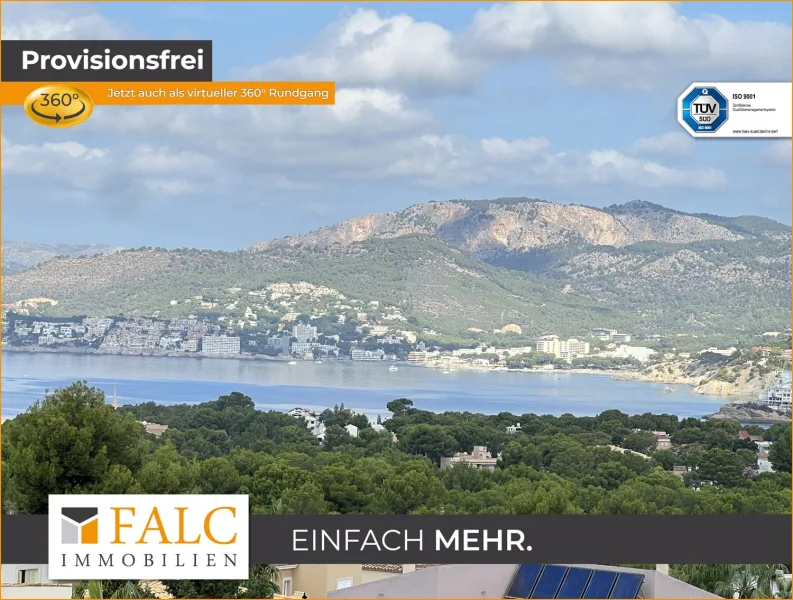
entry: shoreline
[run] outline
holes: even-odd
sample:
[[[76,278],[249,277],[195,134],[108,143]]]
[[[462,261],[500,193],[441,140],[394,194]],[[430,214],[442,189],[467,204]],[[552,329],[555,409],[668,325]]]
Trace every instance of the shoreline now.
[[[680,393],[700,395],[693,392],[695,385],[686,381],[660,381],[643,377],[642,372],[617,369],[584,369],[580,368],[560,369],[527,368],[511,369],[505,366],[493,366],[462,364],[451,366],[438,362],[422,363],[412,363],[405,361],[353,361],[347,358],[330,358],[320,359],[328,363],[359,364],[376,364],[381,363],[406,368],[421,368],[438,370],[557,375],[569,374],[607,377],[614,381],[631,381],[661,385],[685,387],[687,390],[675,389],[672,393]],[[289,357],[245,354],[233,355],[204,355],[200,353],[166,352],[110,352],[89,348],[53,349],[44,349],[36,347],[18,347],[4,346],[1,351],[19,354],[40,354],[131,357],[138,358],[210,360],[235,360],[255,362],[287,363],[295,359]],[[298,359],[298,363],[311,363],[314,361]]]
[[[401,361],[360,361],[330,359],[322,359],[332,373],[338,371],[346,372],[345,366],[351,367],[350,372],[372,373],[377,378],[377,373],[386,372],[379,377],[385,377],[381,384],[382,391],[387,391],[397,387],[411,386],[413,381],[423,380],[428,374],[427,384],[433,389],[439,385],[444,389],[458,389],[462,386],[472,385],[477,388],[479,379],[486,389],[491,378],[487,376],[475,376],[471,379],[463,374],[467,372],[480,372],[487,371],[499,373],[507,372],[522,373],[541,373],[551,377],[522,378],[518,376],[504,378],[500,385],[507,385],[510,390],[518,390],[515,399],[523,400],[523,394],[520,390],[529,389],[536,385],[543,389],[552,388],[558,390],[549,394],[542,393],[537,399],[540,403],[536,408],[531,408],[539,414],[556,414],[558,406],[551,406],[553,399],[560,393],[564,394],[566,389],[578,390],[578,394],[575,398],[590,396],[586,391],[593,387],[599,389],[604,386],[608,387],[614,380],[614,371],[586,369],[509,369],[504,366],[464,365],[457,365],[450,367],[441,363],[418,364]],[[69,352],[45,351],[37,352],[28,350],[28,354],[50,355],[50,360],[65,360],[63,372],[73,379],[74,370],[69,367],[70,359],[63,359],[63,355],[86,355],[107,357],[112,361],[119,356],[131,356],[141,358],[189,358],[198,359],[191,363],[182,363],[181,368],[178,362],[172,361],[170,366],[152,361],[146,361],[150,366],[145,369],[158,373],[163,368],[170,372],[191,372],[196,369],[203,370],[200,364],[202,358],[210,359],[205,364],[209,369],[211,375],[218,368],[225,372],[230,371],[233,382],[237,380],[235,374],[240,369],[266,369],[266,364],[273,365],[273,376],[280,380],[276,385],[313,385],[306,382],[305,377],[324,381],[322,365],[312,365],[313,361],[307,360],[293,369],[286,366],[287,358],[278,359],[273,357],[238,357],[237,362],[224,363],[220,360],[210,360],[217,357],[173,355],[154,353],[128,353],[124,354],[116,353],[75,351]],[[719,405],[723,404],[726,400],[722,398],[703,396],[693,396],[680,387],[676,390],[678,394],[661,394],[660,386],[656,385],[647,390],[648,399],[651,395],[658,403],[670,402],[675,406],[679,406],[679,411],[673,408],[666,408],[659,412],[668,412],[701,418],[717,409]],[[626,412],[639,414],[650,409],[644,402],[644,393],[640,390],[634,393],[628,392],[616,389],[608,393],[594,393],[593,398],[599,400],[604,406],[603,410],[607,410],[609,406],[613,407],[616,398],[624,404],[628,399],[625,395],[630,396],[630,402],[625,407]],[[22,375],[24,366],[30,360],[30,364],[36,364],[35,360],[21,358],[25,351],[17,351],[11,350],[16,356],[10,358],[16,358],[15,362],[20,361],[14,370],[19,371],[18,375]],[[127,368],[123,361],[112,362],[112,371],[125,372]],[[457,377],[439,374],[438,369],[447,369],[456,371]],[[388,373],[388,366],[397,366],[405,374]],[[596,379],[589,379],[582,377],[563,377],[563,374],[577,375],[600,376]],[[492,400],[498,404],[500,397],[486,396],[480,395],[485,401]],[[348,401],[347,395],[333,391],[331,395],[345,396],[344,402]],[[331,406],[324,401],[316,400],[315,405]],[[284,403],[280,397],[269,401],[277,404]],[[136,361],[130,361],[130,369],[134,369]],[[91,361],[86,361],[86,366],[77,369],[89,368]],[[423,369],[432,369],[436,372],[424,371],[425,375],[421,375]],[[513,391],[508,391],[507,395],[511,400]],[[250,383],[255,381],[242,378],[244,382]],[[80,358],[78,365],[82,365],[85,359]],[[276,367],[274,363],[282,363],[283,367]],[[5,417],[11,417],[13,413],[1,415]],[[365,400],[361,406],[369,407]],[[98,362],[98,369],[105,362]],[[448,408],[440,408],[437,410],[452,410]],[[140,367],[144,368],[145,363],[140,363]],[[203,382],[203,377],[195,380]],[[702,402],[710,404],[700,406]],[[619,374],[626,375],[624,370]],[[319,383],[320,387],[327,384]],[[339,384],[342,389],[346,386]],[[219,380],[226,381],[224,377]],[[210,381],[216,381],[215,377]],[[262,365],[257,368],[256,364]],[[498,378],[493,376],[497,382]]]
[[[19,347],[3,346],[1,352],[25,354],[45,354],[134,357],[157,358],[232,360],[278,362],[284,363],[295,359],[286,357],[252,354],[226,355],[206,355],[199,353],[169,352],[105,352],[97,349],[83,348],[59,349],[43,349],[36,347]],[[458,364],[450,368],[446,365],[435,363],[412,363],[405,361],[353,361],[347,358],[338,358],[328,357],[321,360],[334,363],[350,363],[371,364],[382,363],[404,367],[468,371],[523,373],[566,374],[580,374],[608,376],[615,380],[639,381],[630,376],[639,372],[614,369],[551,369],[531,368],[513,369],[503,366],[490,366]],[[668,383],[672,385],[685,385],[691,388],[690,384],[675,382],[647,382],[652,383]],[[310,360],[298,359],[297,362],[312,363]],[[624,379],[617,375],[627,375]]]

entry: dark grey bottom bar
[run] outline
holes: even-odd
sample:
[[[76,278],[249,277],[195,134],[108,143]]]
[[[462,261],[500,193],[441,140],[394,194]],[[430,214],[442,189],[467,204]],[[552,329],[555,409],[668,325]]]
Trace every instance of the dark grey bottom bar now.
[[[718,563],[791,563],[791,515],[712,515],[702,516],[632,515],[489,515],[399,516],[363,515],[315,516],[258,516],[251,516],[250,562],[254,564],[293,563],[479,564],[532,563],[649,564]],[[5,564],[47,564],[47,516],[3,515],[2,520],[2,559]],[[762,544],[743,544],[738,541],[747,532],[764,532]]]

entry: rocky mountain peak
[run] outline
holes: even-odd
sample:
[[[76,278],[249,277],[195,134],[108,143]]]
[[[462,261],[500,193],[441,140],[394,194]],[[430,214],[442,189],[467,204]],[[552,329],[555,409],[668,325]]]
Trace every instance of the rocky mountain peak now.
[[[256,244],[250,249],[258,251],[287,246],[325,247],[350,245],[373,239],[386,239],[417,235],[433,236],[458,249],[484,255],[496,252],[523,252],[577,242],[592,245],[618,248],[641,242],[688,243],[709,240],[741,240],[745,234],[700,215],[687,214],[645,201],[637,200],[601,209],[579,205],[563,205],[530,198],[506,198],[491,201],[485,200],[470,201],[460,200],[432,202],[414,205],[397,212],[372,214],[352,219],[302,235]]]

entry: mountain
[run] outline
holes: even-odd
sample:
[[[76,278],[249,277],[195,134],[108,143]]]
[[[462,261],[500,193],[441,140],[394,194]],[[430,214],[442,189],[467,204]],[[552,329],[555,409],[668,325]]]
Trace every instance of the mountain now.
[[[251,248],[259,250],[283,246],[301,246],[324,247],[335,245],[348,245],[375,238],[388,239],[417,234],[433,236],[452,246],[484,257],[505,252],[524,252],[574,243],[620,248],[642,242],[655,242],[678,244],[717,240],[734,241],[750,238],[766,237],[783,240],[790,238],[790,227],[762,217],[722,217],[704,214],[687,214],[644,201],[635,201],[602,209],[583,206],[554,204],[546,201],[518,198],[492,201],[445,201],[415,205],[398,212],[369,215],[326,227],[307,234],[256,244]]]
[[[730,217],[685,213],[638,200],[601,209],[578,205],[560,205],[536,199],[511,198],[489,201],[446,201],[415,205],[398,212],[364,216],[298,236],[258,243],[247,249],[231,253],[199,250],[131,250],[85,258],[59,258],[21,274],[4,277],[4,302],[42,296],[59,300],[50,310],[63,314],[183,314],[192,307],[183,300],[204,295],[241,312],[246,305],[255,305],[256,292],[273,283],[302,281],[331,288],[349,298],[390,303],[423,325],[454,335],[465,335],[468,328],[490,330],[514,323],[530,336],[546,332],[579,334],[591,327],[607,327],[640,333],[749,334],[789,328],[791,303],[791,227],[760,217]],[[304,297],[301,308],[314,310]],[[280,311],[277,303],[266,310]]]
[[[64,244],[52,245],[13,241],[3,241],[2,246],[3,259],[2,266],[4,274],[18,273],[60,256],[91,256],[120,250],[120,248],[103,245],[76,245]]]

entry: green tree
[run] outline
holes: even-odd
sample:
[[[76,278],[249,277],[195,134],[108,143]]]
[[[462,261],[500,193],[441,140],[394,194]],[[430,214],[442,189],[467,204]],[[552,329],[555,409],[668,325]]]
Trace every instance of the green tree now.
[[[787,424],[784,428],[781,428],[774,433],[774,439],[769,450],[769,459],[775,471],[791,473],[791,425]]]
[[[422,455],[432,459],[436,462],[442,457],[451,455],[457,446],[456,440],[442,428],[436,427],[426,424],[421,424],[407,427],[404,432],[400,437],[400,445],[410,454]]]
[[[387,403],[386,407],[393,415],[398,416],[407,414],[412,410],[413,402],[406,398],[398,398]]]
[[[651,455],[652,459],[666,471],[671,471],[677,463],[678,465],[677,456],[672,450],[660,450],[655,452]]]
[[[719,485],[730,486],[735,486],[742,485],[746,480],[745,470],[746,466],[743,459],[735,453],[728,450],[716,449],[711,449],[703,452],[701,456],[698,475],[704,481],[711,481]]]
[[[279,591],[279,571],[271,565],[251,565],[249,572],[249,579],[245,581],[217,580],[168,580],[162,582],[168,592],[175,598],[210,599],[254,598],[258,599],[271,598]]]
[[[88,582],[75,584],[73,588],[73,598],[86,598],[94,600],[111,599],[137,599],[154,598],[154,595],[147,589],[137,583],[130,581],[103,581],[93,580]]]
[[[146,439],[143,427],[130,415],[115,411],[106,403],[104,394],[100,389],[89,387],[83,381],[47,394],[22,414],[3,425],[4,474],[7,469],[15,510],[32,514],[46,514],[49,494],[99,493],[109,489],[114,493],[129,493],[134,491],[134,480],[131,476],[140,466],[149,444]]]
[[[167,442],[155,451],[153,455],[145,459],[144,463],[137,475],[137,479],[143,493],[152,494],[180,494],[191,493],[196,482],[196,465],[180,455],[171,443]]]
[[[622,445],[624,448],[645,454],[649,454],[655,446],[656,442],[655,436],[652,432],[646,431],[634,431],[625,436]]]

